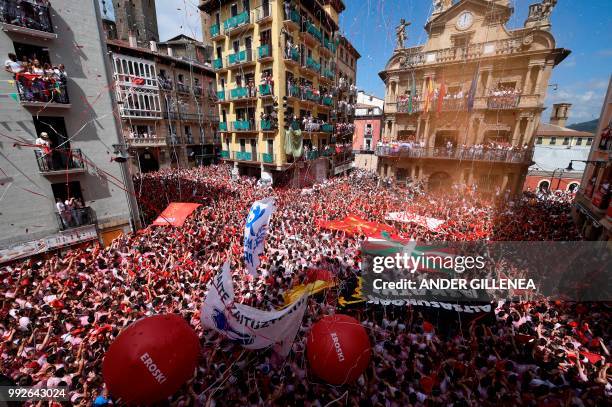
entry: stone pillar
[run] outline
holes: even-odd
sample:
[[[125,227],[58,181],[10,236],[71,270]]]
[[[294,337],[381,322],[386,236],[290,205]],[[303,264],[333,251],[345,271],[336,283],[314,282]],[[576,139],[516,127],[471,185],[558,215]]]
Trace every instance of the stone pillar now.
[[[482,91],[481,95],[486,97],[487,95],[488,97],[488,93],[487,93],[490,89],[492,78],[493,74],[492,76],[493,71],[492,70],[488,70],[487,73],[487,79],[485,84],[485,88]]]
[[[506,190],[509,178],[507,174],[504,174],[500,193],[503,194],[504,194],[505,190]]]
[[[473,185],[474,181],[474,172],[473,168],[470,168],[468,179],[468,185]]]
[[[429,117],[425,119],[425,123],[424,132],[423,136],[425,141],[425,147],[427,148],[431,147],[430,144],[430,138],[428,134],[429,132]]]
[[[515,125],[513,133],[512,141],[512,145],[515,146],[520,146],[519,144],[521,140],[520,141],[521,137],[520,130],[523,119],[521,116],[516,122]]]
[[[533,94],[540,94],[542,77],[544,68],[543,66],[538,66],[538,71]]]
[[[523,89],[522,93],[526,95],[530,94],[532,69],[535,67],[531,66],[527,69],[525,80],[523,85]]]
[[[534,130],[534,117],[528,117],[527,120],[527,124],[524,135],[523,136],[521,140],[521,145],[527,143],[532,139]]]
[[[415,141],[419,141],[421,137],[420,134],[421,120],[420,116],[417,120],[417,124],[415,136]]]
[[[484,123],[484,119],[481,119],[480,123],[479,124],[476,140],[475,144],[482,144],[483,142],[485,129],[486,127]]]
[[[414,181],[416,174],[416,172],[415,165],[412,165],[411,168],[411,177]]]

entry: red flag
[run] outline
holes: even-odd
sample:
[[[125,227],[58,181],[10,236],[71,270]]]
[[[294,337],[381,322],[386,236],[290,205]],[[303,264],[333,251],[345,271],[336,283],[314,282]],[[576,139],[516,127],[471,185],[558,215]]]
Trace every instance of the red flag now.
[[[442,77],[442,81],[439,88],[438,98],[437,105],[437,113],[440,114],[442,109],[444,98],[446,94],[446,87],[444,81],[444,77]]]
[[[137,77],[132,79],[132,83],[135,85],[139,85],[139,86],[144,84],[145,83],[145,79]]]

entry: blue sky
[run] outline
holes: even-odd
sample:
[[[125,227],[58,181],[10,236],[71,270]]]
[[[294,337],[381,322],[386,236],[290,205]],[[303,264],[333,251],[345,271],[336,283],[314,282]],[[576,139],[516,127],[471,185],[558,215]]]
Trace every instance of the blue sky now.
[[[612,68],[612,0],[559,0],[552,16],[553,33],[557,41],[557,46],[572,49],[572,54],[554,70],[550,83],[559,85],[556,91],[550,88],[546,103],[547,107],[556,102],[573,102],[569,123],[592,120],[599,116]],[[394,28],[402,17],[413,23],[408,30],[408,45],[412,46],[424,42],[427,36],[423,27],[430,13],[432,1],[427,0],[345,0],[347,9],[341,16],[340,27],[362,56],[358,63],[358,87],[378,96],[384,96],[384,86],[378,75],[385,65],[394,47]],[[197,0],[156,0],[161,39],[163,40],[181,32],[201,39],[201,29],[198,18]],[[529,5],[537,0],[510,0],[516,10],[509,23],[509,28],[521,27],[526,17]]]

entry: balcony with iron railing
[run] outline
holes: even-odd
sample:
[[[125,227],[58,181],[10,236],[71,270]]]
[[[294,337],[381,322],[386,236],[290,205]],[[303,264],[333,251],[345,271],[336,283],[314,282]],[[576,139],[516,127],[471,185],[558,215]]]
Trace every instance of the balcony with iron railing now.
[[[290,6],[290,8],[284,10],[284,20],[283,22],[286,27],[291,30],[299,30],[301,23],[301,15],[294,6]]]
[[[303,23],[302,31],[302,35],[306,43],[310,45],[315,45],[323,43],[323,35],[320,29],[319,29],[313,24],[309,21],[305,20]]]
[[[232,154],[232,159],[239,161],[256,161],[257,157],[257,156],[251,153],[252,152],[240,151],[233,151]]]
[[[335,77],[334,71],[328,68],[323,69],[323,70],[321,75],[326,79],[330,81],[332,81],[336,78]]]
[[[226,101],[226,92],[223,90],[219,91],[218,90],[216,96],[218,100],[218,101],[222,102]]]
[[[227,122],[219,122],[219,127],[218,127],[220,132],[226,132],[228,131],[228,127]]]
[[[250,13],[247,11],[243,11],[243,12],[224,21],[223,25],[223,29],[226,34],[228,34],[242,27],[250,25],[251,23]]]
[[[275,155],[271,153],[260,153],[259,156],[259,162],[261,162],[265,164],[274,164],[276,160],[275,157]]]
[[[264,97],[273,96],[273,92],[272,87],[270,84],[262,84],[260,85],[259,86],[259,91],[260,97]]]
[[[21,73],[15,75],[15,80],[20,103],[21,105],[35,107],[39,106],[69,108],[71,107],[67,88],[67,79],[64,77]]]
[[[423,50],[423,46],[414,47],[405,50],[403,54],[406,59],[407,66],[415,66],[457,62],[461,62],[483,58],[514,54],[524,52],[521,46],[522,38],[510,38],[500,40],[471,44],[466,47],[452,47],[425,52]]]
[[[223,37],[224,35],[219,24],[215,24],[210,26],[210,32],[211,40],[215,41]]]
[[[487,108],[493,110],[501,110],[516,109],[519,105],[521,96],[518,94],[510,94],[508,95],[501,95],[489,96],[487,99]]]
[[[248,100],[253,99],[257,97],[257,88],[254,86],[250,86],[248,87],[237,87],[231,90],[230,91],[230,97],[232,101]]]
[[[259,130],[265,132],[273,132],[277,130],[277,125],[274,121],[270,120],[260,120],[259,123]]]
[[[321,101],[324,106],[332,107],[333,105],[333,98],[328,96],[324,96]]]
[[[221,158],[224,159],[230,159],[230,151],[226,150],[222,150],[220,154]]]
[[[301,55],[299,49],[295,48],[291,48],[291,50],[289,51],[285,50],[284,55],[284,59],[286,63],[293,65],[297,65],[300,63]]]
[[[153,134],[129,134],[124,137],[126,142],[129,146],[138,147],[161,147],[166,146],[166,138],[162,136],[158,136]]]
[[[49,2],[25,0],[0,0],[0,25],[3,31],[9,32],[13,32],[43,39],[56,39],[58,35],[54,33],[50,10]]]
[[[218,58],[213,60],[213,68],[216,70],[220,70],[224,68],[223,60],[222,58]]]
[[[95,225],[97,222],[96,216],[91,207],[78,208],[66,209],[60,213],[56,213],[56,218],[58,222],[60,230],[64,231],[90,225]]]
[[[255,124],[255,120],[253,119],[246,119],[244,120],[237,120],[233,122],[232,123],[232,131],[237,132],[252,132],[256,131]]]
[[[253,12],[254,14],[255,22],[259,24],[264,24],[268,22],[272,21],[272,4],[268,3],[267,5],[263,4],[255,9]]]
[[[321,71],[321,64],[319,63],[311,57],[307,57],[304,61],[303,64],[303,68],[310,72],[314,73],[318,75]]]
[[[232,69],[249,64],[254,64],[256,59],[255,58],[254,49],[245,49],[233,54],[228,55],[225,60],[226,66]]]
[[[502,148],[485,149],[477,148],[458,148],[436,147],[425,148],[420,147],[404,148],[400,146],[383,146],[377,148],[376,155],[383,157],[415,158],[427,158],[451,160],[473,161],[496,162],[528,165],[532,162],[533,154],[533,150],[513,150]]]
[[[272,49],[270,44],[264,44],[258,47],[258,60],[261,62],[265,62],[269,60],[272,60],[272,53],[271,51]]]
[[[65,149],[59,148],[46,151],[39,149],[34,150],[36,159],[40,173],[44,175],[57,175],[86,172],[86,167],[83,155],[80,149]]]

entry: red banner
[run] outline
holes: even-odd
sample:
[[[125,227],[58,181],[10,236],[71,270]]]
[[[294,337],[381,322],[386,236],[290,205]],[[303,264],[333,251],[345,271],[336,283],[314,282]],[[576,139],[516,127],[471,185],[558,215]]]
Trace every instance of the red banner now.
[[[319,227],[326,229],[343,231],[349,234],[355,234],[359,233],[368,236],[378,236],[382,232],[395,233],[394,228],[388,225],[376,222],[370,222],[352,215],[349,215],[344,220],[324,221],[319,221],[318,223]]]
[[[168,206],[159,216],[153,223],[153,225],[158,226],[182,226],[187,218],[202,204],[188,203],[182,203],[172,202]]]

